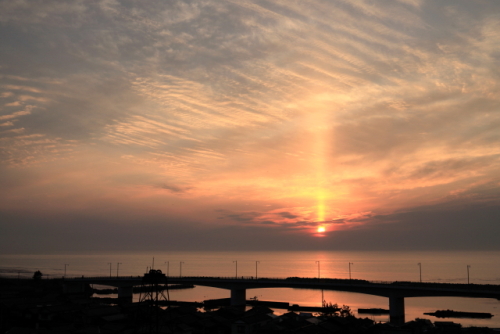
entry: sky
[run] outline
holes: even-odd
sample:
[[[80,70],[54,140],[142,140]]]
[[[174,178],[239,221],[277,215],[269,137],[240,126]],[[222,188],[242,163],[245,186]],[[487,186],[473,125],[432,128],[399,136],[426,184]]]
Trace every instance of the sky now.
[[[178,250],[500,250],[500,2],[496,0],[167,0],[68,0],[0,0],[0,253]]]

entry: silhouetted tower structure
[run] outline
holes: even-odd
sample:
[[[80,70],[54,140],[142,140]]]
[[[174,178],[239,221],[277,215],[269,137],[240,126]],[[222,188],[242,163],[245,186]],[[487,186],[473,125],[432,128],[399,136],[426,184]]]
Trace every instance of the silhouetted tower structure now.
[[[164,275],[161,270],[152,269],[143,276],[140,294],[139,301],[146,313],[144,314],[146,323],[149,328],[149,333],[159,333],[161,325],[165,325],[165,321],[161,321],[163,317],[161,315],[163,311],[160,306],[165,306],[169,304],[169,295],[167,279],[165,273]],[[164,293],[166,290],[166,296]]]

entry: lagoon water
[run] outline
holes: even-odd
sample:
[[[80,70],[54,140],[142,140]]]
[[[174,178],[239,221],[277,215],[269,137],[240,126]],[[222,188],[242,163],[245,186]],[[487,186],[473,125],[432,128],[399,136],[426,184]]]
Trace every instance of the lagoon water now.
[[[349,262],[352,279],[363,279],[375,281],[420,281],[420,268],[423,282],[431,282],[467,283],[480,284],[500,284],[500,252],[340,252],[336,251],[250,252],[210,252],[176,252],[120,253],[36,255],[0,255],[0,275],[12,277],[32,277],[34,270],[39,270],[48,278],[63,276],[66,269],[66,276],[135,276],[142,275],[153,266],[172,276],[216,276],[231,277],[237,276],[280,277],[306,277],[349,278]],[[407,321],[417,318],[425,318],[434,321],[452,321],[467,326],[484,326],[500,328],[500,301],[495,299],[447,297],[421,297],[405,299]],[[357,316],[357,308],[388,308],[388,298],[355,293],[327,291],[309,290],[283,288],[247,290],[247,299],[256,297],[260,300],[282,301],[303,306],[321,306],[322,296],[326,301],[350,306]],[[194,289],[170,291],[170,299],[186,301],[202,301],[206,299],[225,298],[229,297],[229,290],[204,287],[195,287]],[[422,314],[439,309],[451,309],[459,311],[488,312],[495,316],[490,319],[441,319]],[[383,322],[388,321],[388,316],[359,315]],[[278,309],[277,313],[287,312]]]

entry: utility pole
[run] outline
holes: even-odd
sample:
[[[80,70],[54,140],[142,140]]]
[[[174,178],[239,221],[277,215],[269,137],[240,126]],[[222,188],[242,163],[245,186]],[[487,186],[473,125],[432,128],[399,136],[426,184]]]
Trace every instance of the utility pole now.
[[[421,263],[418,263],[420,276],[420,284],[422,281],[422,272]]]
[[[469,265],[467,265],[467,281],[469,285],[470,283],[470,281],[469,270],[471,266]]]
[[[235,263],[236,270],[235,277],[236,278],[238,278],[238,264],[236,259],[235,261],[232,262]]]
[[[123,263],[119,263],[118,261],[117,266],[117,279],[119,276],[119,265]]]
[[[320,277],[320,261],[315,261],[318,265],[318,280]]]
[[[256,272],[255,276],[256,280],[258,278],[257,271],[257,266],[259,262],[260,264],[260,261],[254,261],[256,262],[255,265],[256,270],[254,271]]]

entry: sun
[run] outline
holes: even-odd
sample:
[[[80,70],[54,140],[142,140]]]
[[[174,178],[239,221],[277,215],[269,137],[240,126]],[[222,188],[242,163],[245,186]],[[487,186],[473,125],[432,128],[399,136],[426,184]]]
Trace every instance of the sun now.
[[[326,228],[324,226],[320,226],[317,228],[317,232],[320,233],[322,233],[326,231]]]

